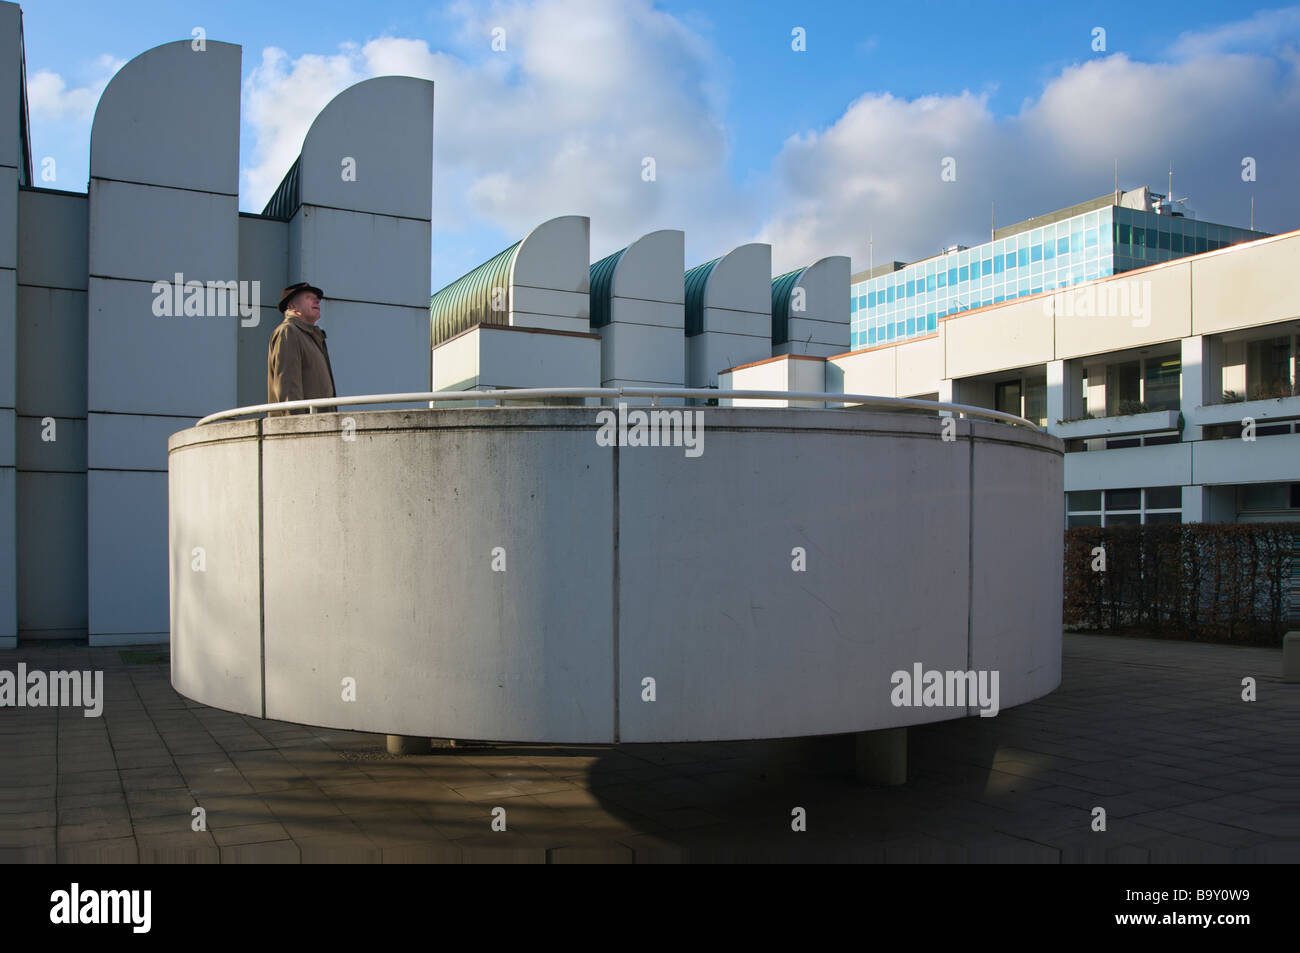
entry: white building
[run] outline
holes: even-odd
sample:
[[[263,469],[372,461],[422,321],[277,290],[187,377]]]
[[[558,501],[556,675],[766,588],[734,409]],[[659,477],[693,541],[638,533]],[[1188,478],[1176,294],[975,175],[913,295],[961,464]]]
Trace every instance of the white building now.
[[[1066,441],[1065,482],[1068,526],[1167,521],[1300,520],[1300,392],[1297,388],[1297,336],[1300,332],[1300,231],[1227,246],[942,317],[933,332],[853,350],[824,359],[800,357],[797,376],[790,356],[781,355],[721,373],[722,388],[810,389],[898,397],[922,397],[1002,410],[1027,417]]]

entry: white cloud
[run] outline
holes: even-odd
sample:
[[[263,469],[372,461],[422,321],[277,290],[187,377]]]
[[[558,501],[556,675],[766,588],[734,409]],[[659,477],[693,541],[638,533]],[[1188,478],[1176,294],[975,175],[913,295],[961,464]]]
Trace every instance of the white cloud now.
[[[1256,221],[1260,228],[1290,229],[1300,215],[1300,200],[1288,177],[1292,157],[1300,146],[1300,86],[1294,58],[1280,55],[1205,52],[1219,43],[1183,37],[1179,48],[1203,50],[1192,59],[1146,64],[1114,54],[1065,69],[1014,117],[994,117],[982,96],[962,95],[900,100],[886,94],[862,97],[828,128],[790,138],[774,163],[771,184],[775,211],[756,236],[773,244],[774,267],[778,272],[829,254],[852,254],[855,270],[868,266],[868,234],[874,237],[874,263],[924,257],[951,243],[974,244],[988,239],[993,202],[1001,226],[1110,192],[1117,159],[1122,189],[1148,185],[1163,193],[1171,161],[1175,172],[1175,190],[1203,220],[1248,225],[1250,195],[1268,215]],[[1241,182],[1241,160],[1253,155],[1264,169],[1257,184]],[[941,162],[946,155],[956,159],[957,181],[941,180]],[[1222,28],[1224,37],[1253,33]]]
[[[34,120],[77,120],[89,122],[92,118],[99,99],[112,76],[125,64],[125,60],[117,59],[108,54],[103,54],[94,63],[90,71],[93,78],[87,85],[70,88],[62,75],[48,70],[41,70],[28,78],[27,87],[29,109]]]
[[[1176,190],[1202,218],[1245,224],[1251,193],[1271,218],[1262,227],[1289,228],[1300,214],[1300,199],[1282,175],[1300,143],[1300,56],[1283,40],[1300,30],[1300,12],[1274,11],[1177,39],[1164,62],[1140,63],[1122,54],[1100,55],[1064,69],[1012,117],[994,114],[987,91],[902,99],[888,94],[865,94],[826,127],[808,129],[786,140],[767,172],[739,185],[728,176],[728,134],[723,117],[731,67],[707,39],[707,26],[654,9],[648,1],[542,0],[451,7],[463,56],[432,50],[424,40],[387,36],[296,59],[275,48],[266,49],[244,85],[244,115],[253,135],[242,182],[247,206],[260,208],[296,156],[312,119],[341,89],[374,75],[406,74],[435,81],[435,232],[496,230],[513,238],[556,214],[590,215],[593,260],[655,228],[685,228],[689,266],[751,239],[771,242],[777,272],[832,254],[850,254],[858,270],[867,264],[867,236],[874,235],[874,260],[921,258],[952,242],[977,243],[987,238],[993,203],[1001,225],[1109,192],[1116,159],[1122,187],[1163,186],[1172,160]],[[1244,155],[1258,159],[1261,180],[1246,186],[1238,175]],[[940,180],[945,156],[956,160],[957,181]],[[655,158],[657,181],[642,181],[643,158]],[[490,50],[495,29],[505,30],[506,51]],[[47,81],[47,100],[73,101]],[[467,268],[499,249],[475,250]]]
[[[689,244],[726,242],[754,226],[744,192],[730,184],[725,171],[727,144],[721,109],[719,57],[697,35],[644,0],[615,5],[589,0],[544,0],[540,3],[458,7],[462,38],[482,45],[480,57],[468,61],[430,50],[424,41],[385,36],[327,57],[312,56],[290,61],[282,51],[269,48],[245,84],[245,114],[256,143],[243,180],[250,207],[265,201],[296,156],[311,120],[330,98],[348,85],[375,75],[406,74],[435,81],[435,229],[478,217],[515,236],[558,214],[591,215],[593,257],[658,227],[687,227]],[[505,29],[506,50],[495,54],[490,48],[493,27]],[[657,181],[642,180],[643,158],[654,157]]]

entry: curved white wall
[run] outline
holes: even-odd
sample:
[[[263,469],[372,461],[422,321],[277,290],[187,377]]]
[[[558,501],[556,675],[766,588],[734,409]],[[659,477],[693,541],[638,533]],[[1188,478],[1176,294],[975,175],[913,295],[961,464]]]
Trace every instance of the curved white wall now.
[[[954,441],[944,441],[936,418],[861,412],[705,408],[703,454],[690,458],[682,447],[598,446],[596,408],[458,408],[304,416],[212,425],[176,433],[169,442],[173,685],[204,704],[274,719],[371,732],[534,742],[680,741],[813,735],[900,726],[963,716],[965,709],[893,707],[890,675],[898,669],[998,669],[1001,707],[1040,697],[1060,683],[1063,492],[1061,441],[1019,428],[960,420]],[[806,551],[806,572],[792,571],[794,548]],[[492,571],[493,548],[505,550],[505,572]],[[646,677],[655,679],[656,700],[642,700]],[[355,679],[356,701],[343,700],[347,678]],[[347,416],[356,422],[354,441],[340,429]]]

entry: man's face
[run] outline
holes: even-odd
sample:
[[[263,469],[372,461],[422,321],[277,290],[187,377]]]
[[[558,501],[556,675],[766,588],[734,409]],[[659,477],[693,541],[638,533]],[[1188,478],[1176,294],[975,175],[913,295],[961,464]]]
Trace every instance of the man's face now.
[[[316,323],[320,317],[320,298],[313,292],[304,290],[295,295],[286,307],[286,313],[290,313],[310,323]]]

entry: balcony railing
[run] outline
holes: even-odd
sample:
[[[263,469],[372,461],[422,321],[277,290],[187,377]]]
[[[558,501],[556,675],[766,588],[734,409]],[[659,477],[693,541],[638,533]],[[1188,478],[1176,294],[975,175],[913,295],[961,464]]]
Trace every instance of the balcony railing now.
[[[533,388],[399,393],[320,398],[246,406],[211,414],[198,421],[197,426],[234,418],[276,411],[307,410],[312,413],[348,406],[401,403],[492,400],[499,407],[510,401],[587,398],[601,399],[630,398],[650,398],[653,407],[662,399],[763,399],[823,402],[844,407],[818,408],[800,407],[779,409],[809,410],[869,408],[883,410],[920,410],[961,417],[982,419],[1043,432],[1042,428],[1024,418],[991,409],[967,405],[925,400],[827,392],[801,392],[770,390],[720,390],[708,388],[571,387],[567,388]],[[736,409],[773,409],[744,407]]]

